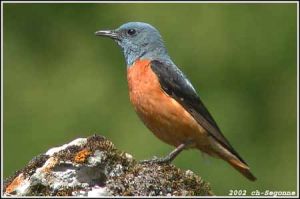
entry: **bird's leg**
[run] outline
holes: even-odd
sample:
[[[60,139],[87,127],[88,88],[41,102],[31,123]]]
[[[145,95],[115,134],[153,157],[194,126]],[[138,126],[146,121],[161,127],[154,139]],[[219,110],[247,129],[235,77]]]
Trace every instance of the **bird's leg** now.
[[[148,160],[144,160],[140,161],[141,164],[146,163],[169,163],[173,161],[182,150],[186,148],[189,144],[189,142],[181,144],[166,156],[162,158],[158,158],[154,157],[153,159]]]

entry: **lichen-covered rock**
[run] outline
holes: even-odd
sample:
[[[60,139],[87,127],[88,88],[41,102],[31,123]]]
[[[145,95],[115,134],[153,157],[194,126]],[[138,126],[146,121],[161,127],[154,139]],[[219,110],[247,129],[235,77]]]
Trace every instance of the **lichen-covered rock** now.
[[[183,171],[177,168],[173,165],[148,163],[141,164],[134,160],[131,155],[117,150],[111,142],[102,136],[93,135],[87,138],[79,138],[63,146],[50,149],[44,154],[38,156],[31,160],[25,168],[17,172],[12,176],[5,180],[4,186],[5,196],[88,196],[92,197],[103,196],[189,196],[212,195],[209,184],[205,182],[191,171]]]

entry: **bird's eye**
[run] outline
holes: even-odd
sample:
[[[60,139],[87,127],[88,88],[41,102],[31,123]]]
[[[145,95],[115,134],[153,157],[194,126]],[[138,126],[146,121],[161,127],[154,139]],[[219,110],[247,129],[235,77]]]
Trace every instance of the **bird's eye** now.
[[[136,32],[136,30],[134,29],[130,29],[126,32],[130,35],[134,35]]]

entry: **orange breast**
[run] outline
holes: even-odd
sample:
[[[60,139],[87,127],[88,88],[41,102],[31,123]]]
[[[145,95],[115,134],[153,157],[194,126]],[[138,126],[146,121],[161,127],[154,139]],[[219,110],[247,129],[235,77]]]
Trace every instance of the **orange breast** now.
[[[160,85],[158,78],[152,70],[150,65],[150,61],[146,60],[137,60],[127,71],[127,76],[129,88],[130,99],[137,113],[144,123],[158,138],[171,145],[177,146],[184,142],[191,140],[195,144],[193,145],[204,149],[208,144],[207,133],[188,112],[175,100],[163,91]]]

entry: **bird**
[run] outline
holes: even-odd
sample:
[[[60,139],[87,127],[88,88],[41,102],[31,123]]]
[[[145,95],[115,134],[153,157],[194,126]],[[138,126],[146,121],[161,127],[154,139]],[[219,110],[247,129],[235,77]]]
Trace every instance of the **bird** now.
[[[135,111],[147,128],[154,133],[154,135],[164,142],[175,147],[168,155],[162,158],[155,158],[148,160],[142,161],[142,163],[171,163],[184,149],[197,149],[213,157],[220,158],[226,161],[249,180],[255,181],[256,177],[252,174],[248,165],[241,157],[225,137],[218,126],[216,122],[201,100],[197,92],[187,77],[174,63],[168,53],[161,35],[159,31],[153,26],[147,23],[141,22],[128,22],[115,29],[108,29],[96,31],[94,35],[110,38],[114,40],[122,50],[125,58],[127,70],[127,78],[129,93],[129,97]]]

